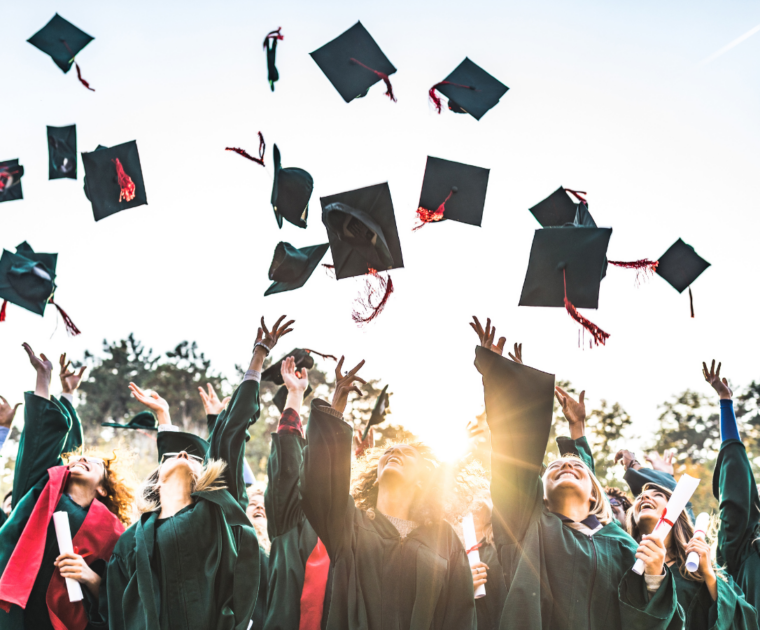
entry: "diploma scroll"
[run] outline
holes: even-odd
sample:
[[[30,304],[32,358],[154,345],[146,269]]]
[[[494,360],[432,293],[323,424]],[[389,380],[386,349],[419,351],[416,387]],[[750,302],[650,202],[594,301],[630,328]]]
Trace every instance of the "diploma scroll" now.
[[[663,539],[666,537],[673,525],[680,516],[696,489],[700,480],[684,473],[679,480],[677,485],[673,492],[669,501],[654,530]],[[640,575],[644,573],[644,562],[638,558],[633,567],[633,571]]]
[[[471,567],[480,562],[480,556],[478,550],[478,541],[476,533],[472,514],[467,514],[462,520],[463,534],[469,562]],[[485,585],[480,585],[475,591],[475,599],[483,598],[486,594]]]
[[[705,512],[698,514],[695,524],[695,536],[701,534],[705,537],[709,525],[710,515]],[[699,555],[695,552],[689,552],[685,565],[687,570],[690,572],[696,572],[699,566]]]
[[[58,511],[53,514],[53,520],[60,553],[74,553],[73,545],[68,515],[65,511]],[[83,595],[80,583],[67,577],[65,580],[70,602],[77,602],[83,600]]]

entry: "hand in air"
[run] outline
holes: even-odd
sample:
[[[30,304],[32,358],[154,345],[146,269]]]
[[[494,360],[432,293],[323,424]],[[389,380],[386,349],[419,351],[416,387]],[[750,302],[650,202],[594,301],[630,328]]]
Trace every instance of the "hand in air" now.
[[[303,368],[299,371],[296,370],[296,363],[293,356],[286,358],[281,364],[281,373],[283,380],[288,392],[297,392],[304,393],[308,386],[308,372],[306,368]]]
[[[347,404],[348,396],[352,391],[362,397],[361,389],[353,383],[358,382],[362,384],[367,384],[361,377],[357,376],[359,369],[364,365],[365,361],[363,360],[348,372],[343,373],[342,368],[344,360],[342,355],[335,369],[335,391],[333,397],[332,408],[343,413]]]
[[[374,427],[370,427],[366,440],[362,440],[363,432],[359,429],[355,429],[353,437],[353,441],[355,457],[359,458],[367,449],[374,448]]]
[[[42,352],[38,358],[28,343],[23,343],[22,346],[29,358],[31,364],[39,376],[40,375],[46,376],[49,382],[53,368],[52,361],[51,363],[45,355]]]
[[[162,413],[169,414],[169,404],[154,391],[146,392],[135,384],[131,382],[129,384],[129,389],[136,400],[157,414]]]
[[[69,370],[71,366],[71,362],[67,360],[67,356],[65,352],[59,357],[60,373],[60,377],[63,393],[72,394],[79,388],[80,383],[87,368],[87,366],[81,367],[78,372]]]
[[[290,320],[281,325],[286,316],[282,315],[276,322],[271,331],[267,327],[264,320],[264,317],[261,318],[261,326],[257,332],[256,342],[261,342],[271,350],[275,347],[279,339],[293,330],[290,326],[296,321],[294,320]]]
[[[10,429],[18,407],[22,404],[21,402],[12,407],[4,397],[0,395],[0,427],[5,427]]]
[[[620,462],[624,469],[627,470],[632,467],[636,470],[642,467],[639,462],[638,462],[634,453],[630,451],[625,449],[620,449],[616,454],[614,458],[614,462],[616,463]]]
[[[231,398],[232,397],[228,396],[222,400],[219,399],[213,387],[210,383],[207,383],[207,392],[200,385],[198,388],[203,404],[206,415],[219,415],[226,407]]]
[[[514,352],[508,354],[509,358],[516,363],[523,364],[522,351],[522,343],[514,343]]]
[[[482,326],[477,317],[473,316],[473,321],[469,324],[478,336],[481,346],[489,349],[501,356],[503,352],[506,341],[506,337],[501,337],[495,345],[494,342],[496,335],[496,329],[494,325],[492,328],[490,318],[487,318],[485,330]],[[520,349],[520,361],[513,357],[516,362],[522,362],[521,353],[521,346]],[[517,345],[515,354],[517,356]]]
[[[653,469],[659,471],[672,475],[674,475],[674,466],[673,462],[675,453],[675,449],[666,449],[661,456],[656,450],[644,457],[651,464]]]
[[[567,420],[570,426],[572,432],[573,427],[577,427],[585,425],[586,414],[585,405],[585,390],[581,392],[577,401],[569,394],[559,386],[555,386],[555,396],[561,407],[564,416]]]
[[[720,378],[721,363],[718,364],[717,371],[715,368],[715,360],[713,360],[709,372],[706,363],[703,362],[703,375],[705,379],[719,395],[719,399],[732,399],[732,391],[729,386],[726,378]]]

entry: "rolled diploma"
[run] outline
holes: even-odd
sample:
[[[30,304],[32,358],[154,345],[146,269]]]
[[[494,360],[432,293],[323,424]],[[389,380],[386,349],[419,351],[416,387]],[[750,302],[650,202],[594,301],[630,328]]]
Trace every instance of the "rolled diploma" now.
[[[706,537],[706,532],[709,525],[710,515],[705,512],[698,514],[695,524],[695,529],[694,536],[701,534]],[[695,552],[690,552],[687,557],[686,564],[686,569],[690,572],[695,572],[699,566],[699,555]]]
[[[696,489],[700,480],[683,473],[668,502],[663,516],[673,524],[680,516]],[[664,540],[672,527],[661,518],[654,530]],[[637,559],[633,567],[633,571],[640,575],[644,573],[644,564],[642,560]]]
[[[73,553],[73,545],[68,515],[65,511],[60,511],[53,514],[53,520],[60,553]],[[65,578],[67,588],[70,602],[77,602],[83,600],[83,595],[80,583],[75,580],[69,578]]]
[[[471,549],[476,546],[479,542],[475,531],[474,522],[472,514],[468,514],[462,518],[463,533],[466,549]],[[468,553],[468,559],[471,567],[480,562],[479,550],[475,549]],[[486,596],[485,585],[480,585],[475,591],[475,600]]]

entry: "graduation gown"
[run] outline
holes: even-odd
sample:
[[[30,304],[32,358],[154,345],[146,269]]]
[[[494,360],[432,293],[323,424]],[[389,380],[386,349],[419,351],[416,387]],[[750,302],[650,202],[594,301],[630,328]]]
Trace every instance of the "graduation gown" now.
[[[479,550],[480,558],[489,568],[487,574],[486,593],[484,597],[475,600],[477,619],[477,630],[498,630],[501,616],[507,592],[502,568],[498,558],[498,553],[494,545],[488,544],[484,539]]]
[[[0,531],[0,574],[4,572],[33,512],[50,479],[49,471],[64,464],[61,455],[79,449],[83,443],[81,422],[73,406],[64,398],[47,400],[27,391],[24,404],[25,424],[21,436],[14,474],[13,493],[14,509]],[[53,576],[60,577],[53,563],[60,553],[53,523],[50,518],[45,538],[41,564],[24,609],[12,604],[8,613],[0,611],[0,629],[50,630],[54,628],[48,603],[48,593]],[[60,497],[54,509],[68,513],[72,538],[76,538],[92,506],[81,507],[64,493]],[[106,547],[108,555],[123,527],[113,515],[113,521],[100,529],[104,539],[100,542]],[[102,577],[106,561],[88,557],[88,565]],[[83,607],[81,603],[62,602],[64,609]]]
[[[675,630],[682,625],[673,576],[669,572],[659,589],[650,598],[643,577],[631,572],[635,559],[636,542],[613,521],[590,537],[564,524],[562,519],[544,507],[544,488],[539,472],[545,452],[552,420],[550,411],[545,421],[535,422],[529,410],[517,414],[510,406],[510,399],[503,393],[510,390],[514,367],[504,358],[482,347],[476,349],[476,365],[483,377],[487,416],[492,438],[492,474],[491,493],[494,506],[492,521],[495,539],[508,591],[500,624],[501,630],[575,630],[581,628],[592,630]]]
[[[475,627],[476,621],[472,576],[462,543],[447,522],[419,526],[404,539],[384,516],[376,511],[373,516],[357,508],[350,494],[351,458],[353,429],[323,400],[313,400],[306,431],[307,437],[301,474],[300,489],[303,512],[326,548],[332,564],[332,585],[327,630],[467,630]]]
[[[122,630],[247,630],[253,614],[258,592],[260,571],[259,547],[255,531],[245,512],[246,504],[243,471],[244,444],[248,426],[259,417],[259,383],[250,379],[239,386],[225,411],[220,414],[208,442],[208,458],[224,460],[229,465],[223,479],[227,489],[192,493],[193,503],[171,517],[158,521],[159,512],[146,513],[124,533],[117,544],[101,585],[99,605],[90,607],[91,621],[96,628]],[[162,454],[162,433],[158,435],[159,459]]]
[[[264,494],[268,529],[271,544],[269,562],[267,613],[264,630],[298,630],[300,621],[300,604],[304,583],[305,567],[318,541],[318,536],[307,520],[302,510],[298,486],[306,440],[299,435],[289,432],[272,433],[271,451],[267,466],[268,484]],[[326,595],[323,610],[323,623],[327,618],[329,595]],[[329,576],[326,593],[330,593]]]

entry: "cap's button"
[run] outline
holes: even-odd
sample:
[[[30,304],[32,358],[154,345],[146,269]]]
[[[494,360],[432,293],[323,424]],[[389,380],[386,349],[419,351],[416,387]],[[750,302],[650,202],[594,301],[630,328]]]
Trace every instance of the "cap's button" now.
[[[456,193],[458,192],[458,188],[457,186],[453,186],[451,189],[452,193]]]
[[[562,270],[566,269],[567,264],[563,261],[562,261],[558,263],[557,268],[558,270]]]

